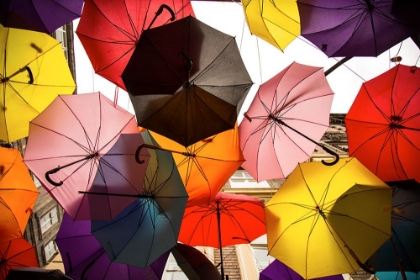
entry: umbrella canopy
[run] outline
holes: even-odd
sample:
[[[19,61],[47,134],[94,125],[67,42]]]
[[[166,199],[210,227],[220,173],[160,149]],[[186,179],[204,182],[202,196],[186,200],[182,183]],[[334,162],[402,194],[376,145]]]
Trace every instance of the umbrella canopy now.
[[[1,243],[0,244],[0,280],[3,280],[7,277],[9,270],[22,267],[39,267],[38,261],[34,247],[24,239],[21,237]]]
[[[134,50],[136,45],[144,30],[157,27],[190,15],[194,15],[191,4],[189,0],[162,0],[158,1],[146,0],[139,1],[135,0],[118,0],[114,1],[94,0],[86,0],[84,6],[83,11],[76,33],[80,40],[92,64],[94,71],[101,76],[115,84],[121,88],[126,89],[121,77],[121,75]]]
[[[151,157],[147,169],[142,194],[138,196],[137,200],[125,209],[113,221],[92,221],[92,233],[104,248],[111,261],[127,264],[144,268],[148,266],[163,254],[176,245],[179,231],[188,196],[171,154],[162,150],[149,150]],[[152,145],[158,145],[146,130],[142,134],[147,144]]]
[[[385,280],[398,280],[403,279],[400,272],[379,272],[375,273],[375,275],[378,279]],[[420,274],[416,274],[411,272],[406,272],[405,274],[407,280],[419,280],[420,278]]]
[[[189,197],[187,203],[187,207],[197,205],[210,204],[213,199],[233,174],[240,166],[244,162],[244,158],[240,149],[237,124],[234,129],[225,131],[205,139],[189,146],[185,147],[161,135],[151,132],[151,134],[162,149],[171,150],[178,169]]]
[[[345,117],[345,121],[348,139],[349,154],[358,158],[363,164],[384,181],[394,181],[410,179],[415,179],[420,182],[420,135],[420,91],[420,69],[414,66],[412,67],[399,64],[380,75],[364,83]]]
[[[266,229],[264,211],[264,204],[256,198],[245,195],[218,193],[210,204],[186,207],[181,228],[178,239],[182,243],[192,246],[208,246],[216,248],[220,248],[221,261],[221,269],[222,279],[224,279],[223,264],[222,247],[239,244],[244,244],[249,243],[266,233]]]
[[[0,147],[0,243],[23,236],[29,217],[32,213],[33,208],[38,197],[39,193],[27,168],[23,161],[22,157],[19,150],[11,148],[4,148]]]
[[[411,5],[411,10],[419,6],[414,1],[372,0],[361,1],[355,0],[334,1],[324,0],[299,0],[297,1],[301,22],[301,35],[315,45],[329,57],[352,56],[370,56],[375,57],[414,34],[417,34],[420,29],[420,21],[416,12],[406,13],[402,16],[393,12],[393,2],[406,2],[406,5]]]
[[[237,118],[237,114],[241,108],[243,102],[252,85],[252,81],[246,69],[238,48],[235,38],[217,30],[192,17],[192,15],[170,24],[145,31],[139,41],[133,54],[122,75],[125,84],[134,108],[139,125],[173,140],[183,145],[188,146],[201,140],[226,130],[234,128]]]
[[[261,85],[250,105],[239,127],[240,145],[246,160],[241,166],[259,182],[269,179],[278,178],[285,178],[296,166],[300,162],[307,160],[312,154],[317,144],[329,126],[330,111],[333,98],[333,93],[321,67],[308,66],[294,62],[269,80]]]
[[[146,268],[143,269],[135,266],[113,262],[109,258],[101,245],[91,233],[91,221],[87,220],[81,221],[74,221],[65,213],[63,219],[56,237],[56,242],[62,257],[66,274],[76,280],[82,280],[86,279],[95,280],[113,280],[117,279],[124,280],[145,279],[156,280],[161,279],[169,253],[164,254]]]
[[[177,245],[171,249],[171,252],[175,258],[178,265],[183,271],[188,278],[192,280],[211,280],[220,279],[221,276],[215,265],[201,252],[195,248],[181,243],[177,243]]]
[[[117,105],[100,93],[92,93],[57,97],[51,105],[30,123],[30,133],[24,157],[24,161],[29,168],[39,179],[47,190],[73,219],[95,219],[104,220],[113,218],[125,207],[136,199],[130,197],[110,197],[91,194],[87,195],[78,192],[83,192],[137,194],[141,193],[146,165],[140,165],[135,162],[134,154],[137,146],[144,143],[138,129],[134,116]],[[147,150],[143,154],[148,161]]]
[[[61,43],[47,34],[32,31],[10,28],[5,28],[0,25],[0,77],[1,81],[0,94],[0,139],[7,142],[11,142],[28,136],[29,126],[29,122],[41,112],[56,98],[58,94],[72,94],[75,89],[75,83],[63,52]]]
[[[241,0],[247,24],[251,33],[264,40],[282,51],[297,37],[300,35],[300,18],[298,8],[295,0],[278,1],[256,0]]]
[[[43,1],[21,0],[5,0],[0,2],[0,22],[3,26],[8,27],[37,31],[38,32],[51,33],[60,27],[80,17],[84,0],[47,0]]]
[[[260,274],[259,280],[304,280],[304,278],[283,263],[276,259],[273,262],[265,268]],[[341,275],[336,275],[323,277],[321,278],[316,278],[319,280],[344,280],[343,276],[340,274]]]
[[[19,268],[9,270],[8,274],[5,280],[73,280],[73,279],[65,275],[61,270],[57,269],[46,269],[34,267],[25,267]]]
[[[299,164],[272,198],[266,203],[265,212],[267,224],[268,254],[276,258],[295,271],[305,279],[314,278],[346,273],[355,273],[361,267],[366,269],[363,264],[391,235],[391,214],[386,209],[391,206],[392,189],[372,173],[355,158],[340,159],[334,166],[326,166],[319,162],[312,162]]]
[[[382,245],[368,261],[368,264],[377,272],[388,272],[401,273],[398,279],[405,279],[401,277],[402,272],[407,279],[410,272],[415,275],[420,273],[420,214],[418,210],[420,209],[420,184],[413,180],[387,182],[393,191],[392,200],[392,212],[391,217],[392,237]]]

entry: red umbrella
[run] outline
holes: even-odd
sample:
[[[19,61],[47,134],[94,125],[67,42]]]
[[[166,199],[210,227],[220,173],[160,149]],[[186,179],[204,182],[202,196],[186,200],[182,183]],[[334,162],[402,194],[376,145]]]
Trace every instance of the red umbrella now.
[[[396,181],[408,179],[415,179],[420,183],[420,69],[414,66],[412,67],[399,64],[382,74],[363,84],[345,118],[348,139],[349,155],[354,156],[383,181]]]
[[[241,146],[246,161],[241,166],[259,182],[269,179],[284,178],[295,168],[297,164],[306,160],[310,157],[319,141],[329,126],[329,120],[330,110],[333,98],[333,93],[321,67],[308,66],[294,62],[282,71],[261,85],[247,112],[239,127]],[[333,152],[323,147],[328,152],[337,155]]]
[[[0,280],[4,280],[8,274],[9,270],[21,267],[39,267],[38,261],[34,247],[24,239],[20,237],[0,244]]]
[[[157,27],[190,15],[194,15],[191,4],[189,0],[163,0],[157,1],[153,0],[116,0],[112,1],[96,0],[86,0],[84,6],[81,18],[78,26],[76,32],[89,58],[96,73],[120,87],[126,89],[121,77],[123,71],[128,62],[143,31],[148,29]]]
[[[141,165],[136,163],[134,155],[137,147],[144,143],[133,115],[115,104],[99,92],[75,95],[60,96],[53,101],[50,106],[30,122],[30,132],[24,158],[26,164],[39,179],[47,190],[73,219],[78,220],[84,219],[107,220],[112,219],[127,206],[134,201],[136,197],[99,195],[111,193],[137,195],[142,192],[143,181],[147,164]],[[148,161],[148,153],[145,149],[143,157]],[[86,195],[79,193],[88,191],[97,193]]]
[[[239,244],[244,244],[249,243],[266,233],[264,205],[260,200],[246,195],[242,195],[222,193],[218,193],[212,202],[208,205],[192,206],[185,209],[183,220],[178,239],[182,243],[192,246],[208,246],[216,248],[220,248],[221,259],[222,261],[222,247]],[[221,266],[222,278],[224,280],[223,264],[223,260]]]

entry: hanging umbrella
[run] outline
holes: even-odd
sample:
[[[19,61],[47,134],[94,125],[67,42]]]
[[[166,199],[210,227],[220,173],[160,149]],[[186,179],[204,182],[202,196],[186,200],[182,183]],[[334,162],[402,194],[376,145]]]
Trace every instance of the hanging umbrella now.
[[[0,243],[23,236],[26,226],[26,225],[34,207],[36,201],[39,195],[39,193],[27,168],[23,161],[22,157],[19,150],[11,148],[4,148],[0,147]]]
[[[284,178],[295,168],[297,164],[310,158],[318,142],[329,126],[330,111],[333,98],[333,93],[321,67],[308,66],[294,62],[282,71],[261,85],[246,113],[244,118],[239,127],[241,149],[246,160],[241,166],[259,182],[269,179],[278,178]],[[323,147],[328,152],[338,157],[335,153],[327,148]]]
[[[0,244],[0,280],[4,280],[8,275],[8,271],[15,268],[26,267],[39,267],[38,261],[34,247],[24,239],[20,237],[1,243]]]
[[[170,252],[165,253],[149,266],[144,269],[134,266],[113,262],[109,258],[101,245],[91,233],[91,221],[87,220],[81,221],[72,221],[68,215],[64,214],[63,219],[56,237],[56,243],[62,257],[66,274],[76,280],[82,280],[86,279],[93,280],[112,280],[116,279],[125,280],[143,279],[156,280],[161,279],[168,256]]]
[[[123,89],[126,89],[124,84],[120,77],[132,54],[136,45],[144,30],[157,27],[190,15],[194,16],[191,4],[189,0],[162,0],[158,1],[146,0],[141,1],[133,0],[116,0],[112,1],[96,0],[86,0],[84,6],[82,15],[76,31],[76,33],[82,44],[92,64],[95,73],[103,77]]]
[[[393,12],[393,2],[407,2],[407,5],[411,5],[411,9],[418,7],[415,1],[373,0],[360,1],[356,0],[335,1],[323,0],[298,0],[297,3],[301,21],[301,35],[312,43],[325,53],[328,57],[353,56],[368,56],[375,57],[414,34],[420,30],[420,23],[417,13],[411,13],[407,14],[403,17]]]
[[[172,253],[178,265],[183,271],[187,277],[191,280],[209,280],[220,279],[221,276],[219,272],[216,267],[207,256],[205,256],[202,252],[195,248],[181,243],[177,243],[177,245],[171,249],[171,253]]]
[[[256,0],[241,0],[244,11],[245,17],[248,26],[251,33],[264,40],[282,51],[297,37],[300,35],[300,18],[298,8],[295,0],[278,1]]]
[[[48,0],[44,1],[22,0],[5,0],[0,2],[0,22],[3,26],[8,27],[37,31],[38,32],[51,33],[60,27],[80,17],[84,0]]]
[[[74,280],[64,274],[61,270],[57,269],[48,269],[33,267],[24,267],[22,268],[18,268],[9,270],[8,274],[5,280]]]
[[[99,92],[93,93],[57,97],[51,105],[30,123],[30,133],[24,157],[24,161],[29,168],[39,179],[47,190],[73,219],[112,219],[135,199],[131,197],[110,197],[95,195],[86,197],[78,191],[91,191],[100,193],[117,192],[124,194],[137,194],[141,192],[146,165],[140,165],[135,162],[134,156],[136,147],[144,143],[140,134],[133,115],[115,104]],[[148,161],[148,153],[144,151],[143,155]]]
[[[276,259],[273,262],[267,266],[260,274],[259,280],[304,280],[304,278],[283,263]],[[343,276],[340,273],[339,275],[335,275],[323,277],[321,278],[316,278],[319,280],[344,280]]]
[[[420,70],[416,66],[411,67],[399,64],[380,75],[364,83],[345,117],[345,121],[348,139],[349,154],[358,158],[363,164],[384,181],[395,181],[409,179],[415,179],[420,182],[420,135],[420,90]]]
[[[220,249],[222,279],[224,279],[224,272],[222,252],[222,247],[239,244],[244,244],[249,243],[266,233],[266,229],[264,211],[264,204],[258,199],[245,195],[218,193],[211,203],[212,204],[187,207],[185,211],[178,240],[186,245],[195,246],[208,246]]]
[[[0,139],[7,142],[11,142],[28,136],[29,122],[41,112],[56,98],[58,94],[72,94],[75,89],[75,83],[64,55],[61,43],[56,40],[47,34],[24,30],[9,28],[5,28],[0,25],[0,77],[1,81],[0,94]]]
[[[212,136],[189,146],[185,147],[167,138],[156,133],[150,132],[152,136],[160,146],[158,147],[152,147],[148,146],[148,148],[160,149],[171,151],[183,182],[189,196],[187,206],[209,204],[216,195],[234,173],[240,166],[244,160],[239,144],[238,129],[237,124],[234,129],[228,130]]]
[[[252,85],[251,79],[246,69],[234,37],[223,33],[192,17],[190,16],[170,24],[145,31],[141,37],[132,56],[125,69],[122,76],[134,108],[139,125],[175,141],[183,145],[188,146],[201,140],[226,130],[234,128],[237,118],[237,114],[241,108],[243,102]]]
[[[392,230],[392,237],[382,245],[368,261],[368,265],[370,265],[376,273],[394,272],[394,277],[397,272],[401,273],[399,277],[393,279],[405,279],[409,278],[409,274],[416,275],[420,273],[420,215],[419,211],[420,207],[420,184],[413,179],[400,181],[387,182],[393,191],[392,200],[391,224]]]
[[[394,271],[396,272],[379,272],[375,273],[375,275],[378,279],[383,280],[398,280],[402,279],[400,272]],[[405,272],[406,278],[408,280],[419,280],[420,278],[420,274],[416,274],[411,272],[407,272],[406,274]]]
[[[171,154],[164,151],[149,149],[151,156],[147,169],[142,193],[137,196],[137,200],[125,209],[115,218],[111,221],[92,221],[92,233],[101,244],[112,261],[145,268],[176,245],[179,231],[188,196]],[[142,135],[147,145],[158,145],[146,130]]]
[[[265,212],[267,223],[268,254],[276,258],[295,271],[305,279],[314,278],[346,273],[355,273],[361,267],[370,272],[363,264],[391,235],[391,213],[385,209],[391,206],[391,188],[374,175],[355,158],[340,159],[334,166],[326,166],[319,162],[312,162],[299,164],[272,198],[265,204]]]

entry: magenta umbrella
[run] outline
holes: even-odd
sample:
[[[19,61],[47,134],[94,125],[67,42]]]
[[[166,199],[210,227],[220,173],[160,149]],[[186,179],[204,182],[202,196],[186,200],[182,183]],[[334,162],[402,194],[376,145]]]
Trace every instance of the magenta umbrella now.
[[[24,157],[24,161],[29,168],[40,180],[44,187],[74,220],[92,219],[99,220],[110,220],[136,199],[132,196],[141,193],[147,164],[136,164],[135,159],[135,152],[138,146],[144,143],[133,115],[115,104],[99,92],[84,94],[59,96],[39,115],[31,121],[27,146]],[[116,192],[121,196],[114,196],[102,195]],[[146,149],[144,153],[147,161],[150,157]],[[79,192],[93,192],[96,194],[83,194]]]
[[[284,178],[295,168],[297,164],[306,160],[310,157],[319,141],[329,126],[329,120],[330,110],[333,98],[333,92],[328,83],[322,67],[307,66],[295,62],[261,85],[247,112],[239,127],[241,148],[246,161],[241,166],[259,182],[269,179]],[[338,155],[325,147],[322,148],[333,155],[338,159]]]

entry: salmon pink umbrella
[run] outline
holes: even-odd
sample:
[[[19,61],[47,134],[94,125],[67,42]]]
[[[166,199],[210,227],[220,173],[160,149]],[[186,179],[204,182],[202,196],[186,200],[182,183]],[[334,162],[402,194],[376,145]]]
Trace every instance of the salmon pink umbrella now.
[[[329,117],[333,96],[333,92],[329,85],[322,68],[304,65],[294,62],[269,80],[261,85],[246,113],[244,118],[239,127],[241,149],[246,160],[241,166],[259,182],[269,179],[284,178],[295,168],[297,164],[306,160],[311,156],[316,146],[326,130],[329,126]],[[323,146],[327,152],[337,155]]]
[[[57,97],[50,106],[30,123],[30,133],[24,158],[26,164],[42,183],[47,190],[74,220],[89,219],[108,220],[114,217],[133,201],[134,197],[116,196],[110,197],[98,194],[85,194],[80,192],[139,194],[142,190],[143,180],[147,164],[141,166],[135,162],[134,154],[137,146],[144,143],[133,115],[115,104],[99,92]],[[143,151],[146,162],[149,157],[147,151]]]
[[[76,33],[80,40],[89,58],[96,73],[115,84],[121,88],[126,89],[121,77],[121,75],[131,56],[144,30],[164,25],[190,15],[194,16],[191,4],[189,0],[144,0],[140,1],[136,0],[116,0],[112,1],[98,0],[86,0]]]

